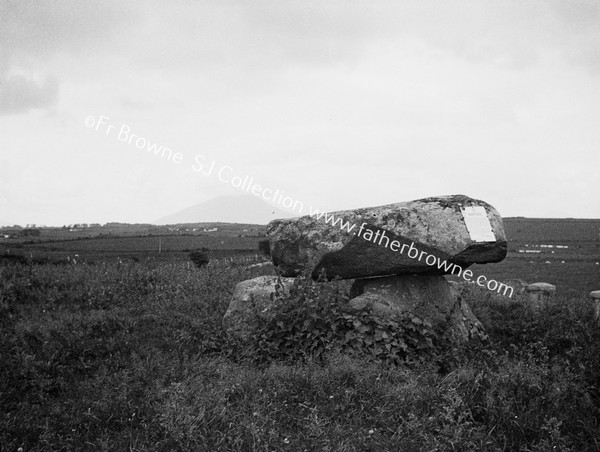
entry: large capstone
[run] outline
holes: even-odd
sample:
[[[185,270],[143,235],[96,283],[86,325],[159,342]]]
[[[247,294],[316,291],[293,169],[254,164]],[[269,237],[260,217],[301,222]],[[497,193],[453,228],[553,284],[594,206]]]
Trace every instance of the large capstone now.
[[[502,219],[496,210],[489,204],[463,195],[428,198],[382,206],[329,213],[321,213],[290,219],[275,220],[269,223],[267,230],[273,262],[283,276],[296,276],[306,272],[316,279],[323,273],[328,280],[337,277],[345,279],[408,274],[442,274],[455,273],[475,263],[499,262],[506,257],[507,245]]]

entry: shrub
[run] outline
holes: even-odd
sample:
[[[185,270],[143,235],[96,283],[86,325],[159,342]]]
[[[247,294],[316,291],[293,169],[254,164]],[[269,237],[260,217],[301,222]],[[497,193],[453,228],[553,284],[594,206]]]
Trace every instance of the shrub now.
[[[29,237],[27,236],[36,237],[41,235],[41,231],[38,229],[32,228],[34,229],[24,229],[21,231],[21,235],[24,237]]]
[[[19,264],[26,265],[30,262],[29,261],[27,257],[21,254],[5,253],[7,254],[4,254],[0,255],[0,263],[15,264]]]
[[[268,239],[264,239],[266,240],[260,240],[258,243],[258,250],[268,257],[270,257],[270,244]]]
[[[206,253],[205,254],[204,249],[202,250],[195,250],[190,252],[189,255],[189,259],[194,263],[197,268],[201,268],[209,263],[209,258]]]

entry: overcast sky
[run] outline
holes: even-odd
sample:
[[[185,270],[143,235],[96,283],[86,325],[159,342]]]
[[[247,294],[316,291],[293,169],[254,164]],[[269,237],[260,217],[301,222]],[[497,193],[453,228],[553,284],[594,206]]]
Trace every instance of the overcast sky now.
[[[379,205],[437,195],[463,194],[489,202],[504,216],[600,218],[600,1],[322,1],[159,1],[0,0],[0,223],[61,225],[76,222],[148,222],[216,196],[244,193],[231,185],[232,176],[250,177],[265,190],[279,191],[307,205],[336,210]]]

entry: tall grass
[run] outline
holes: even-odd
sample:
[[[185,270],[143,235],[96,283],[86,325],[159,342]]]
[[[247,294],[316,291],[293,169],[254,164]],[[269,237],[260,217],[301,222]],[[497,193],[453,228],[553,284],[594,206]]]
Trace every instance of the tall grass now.
[[[0,267],[0,450],[87,450],[314,451],[457,450],[497,451],[600,450],[600,335],[586,300],[555,300],[540,312],[532,312],[522,303],[470,296],[469,303],[490,334],[489,342],[439,350],[437,355],[416,366],[387,366],[333,352],[318,361],[309,358],[301,362],[271,361],[258,366],[242,358],[223,330],[221,323],[236,282],[258,275],[243,267],[209,266],[199,269],[173,264],[21,265],[17,263]]]

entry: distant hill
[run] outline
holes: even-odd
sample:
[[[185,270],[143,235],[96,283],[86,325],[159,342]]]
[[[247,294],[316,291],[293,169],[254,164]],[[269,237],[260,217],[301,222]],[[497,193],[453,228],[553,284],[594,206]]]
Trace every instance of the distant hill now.
[[[178,224],[208,222],[240,223],[251,224],[266,224],[272,220],[282,218],[289,218],[297,215],[283,211],[269,204],[258,197],[245,195],[240,195],[236,196],[222,196],[211,199],[154,221],[154,224]]]

